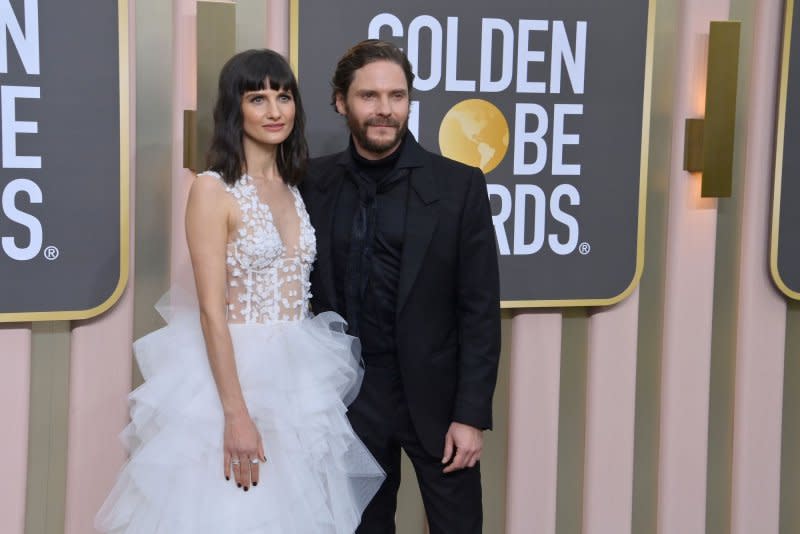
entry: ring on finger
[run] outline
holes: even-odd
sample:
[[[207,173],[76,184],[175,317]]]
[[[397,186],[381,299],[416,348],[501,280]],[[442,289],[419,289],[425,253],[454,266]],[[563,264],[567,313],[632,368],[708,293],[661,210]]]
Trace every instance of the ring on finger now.
[[[251,458],[250,461],[251,464],[256,465],[260,463],[259,459],[257,458]]]
[[[240,465],[240,460],[237,458],[235,458],[231,460],[231,464],[234,465]]]

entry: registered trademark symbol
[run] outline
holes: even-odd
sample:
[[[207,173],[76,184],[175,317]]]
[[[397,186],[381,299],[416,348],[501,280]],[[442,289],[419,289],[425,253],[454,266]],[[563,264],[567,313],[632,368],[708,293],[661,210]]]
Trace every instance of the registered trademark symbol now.
[[[60,252],[57,247],[50,245],[52,246],[47,246],[44,250],[44,257],[48,260],[52,261],[58,259]]]
[[[587,242],[582,242],[579,246],[579,251],[581,255],[588,255],[591,251],[591,247],[589,243]]]

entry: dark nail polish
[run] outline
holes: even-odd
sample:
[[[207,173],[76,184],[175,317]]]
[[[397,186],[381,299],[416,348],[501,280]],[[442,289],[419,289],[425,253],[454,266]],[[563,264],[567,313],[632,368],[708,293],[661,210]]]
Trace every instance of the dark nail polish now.
[[[227,482],[228,481],[230,480],[230,477],[227,476],[225,477]]]
[[[244,487],[244,491],[247,492],[249,489],[249,487]]]
[[[253,486],[257,486],[258,483],[257,482],[253,482],[252,486],[253,484]]]
[[[243,486],[239,483],[237,483],[237,487],[240,488]]]

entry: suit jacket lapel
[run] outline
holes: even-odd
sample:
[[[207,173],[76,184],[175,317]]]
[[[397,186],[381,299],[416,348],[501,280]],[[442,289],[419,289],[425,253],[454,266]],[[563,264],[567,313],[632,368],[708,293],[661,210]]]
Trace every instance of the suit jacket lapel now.
[[[410,186],[406,218],[406,224],[401,262],[400,280],[398,285],[397,308],[397,314],[400,314],[418,275],[427,251],[438,220],[439,210],[438,204],[439,194],[438,184],[430,169],[430,165],[412,169],[410,177]]]

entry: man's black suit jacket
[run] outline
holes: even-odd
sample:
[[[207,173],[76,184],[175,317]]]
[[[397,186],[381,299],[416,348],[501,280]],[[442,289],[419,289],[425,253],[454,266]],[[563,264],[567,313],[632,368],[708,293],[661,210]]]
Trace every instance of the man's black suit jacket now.
[[[500,346],[499,278],[496,243],[484,176],[479,170],[426,151],[408,134],[397,165],[411,167],[396,316],[396,343],[399,368],[410,415],[419,438],[430,455],[441,456],[448,427],[454,421],[485,429],[492,427],[492,399],[495,388]],[[336,286],[345,282],[334,278],[331,246],[336,201],[347,172],[348,153],[344,152],[312,160],[301,189],[317,237],[317,259],[311,276],[312,306],[315,314],[330,310],[342,314],[342,304],[336,301]]]

